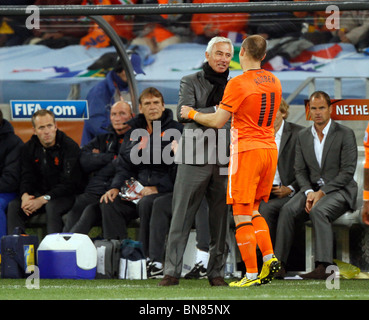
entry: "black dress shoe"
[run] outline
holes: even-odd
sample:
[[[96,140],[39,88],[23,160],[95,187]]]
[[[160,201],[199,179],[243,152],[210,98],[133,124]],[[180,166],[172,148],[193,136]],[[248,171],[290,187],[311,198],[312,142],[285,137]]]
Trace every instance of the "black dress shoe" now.
[[[309,273],[303,274],[299,276],[304,279],[312,279],[321,280],[325,280],[332,274],[330,273],[326,273],[326,266],[323,264],[318,264],[316,268],[312,271]]]
[[[224,280],[222,277],[214,277],[216,278],[209,279],[209,282],[211,286],[228,286],[228,285]]]
[[[179,279],[175,277],[169,275],[165,275],[163,279],[158,283],[158,286],[169,286],[178,285],[179,283]]]

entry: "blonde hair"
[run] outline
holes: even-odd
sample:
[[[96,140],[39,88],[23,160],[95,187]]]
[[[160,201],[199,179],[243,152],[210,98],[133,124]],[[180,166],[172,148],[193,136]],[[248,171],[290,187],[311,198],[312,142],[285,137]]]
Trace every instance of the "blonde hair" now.
[[[55,122],[55,116],[53,112],[49,110],[45,109],[41,109],[37,111],[32,115],[31,121],[34,128],[36,127],[35,122],[36,117],[40,116],[41,117],[48,115],[50,115],[52,117],[54,124]]]
[[[283,118],[286,119],[288,118],[289,112],[289,104],[282,98],[279,108],[279,111],[284,115]]]

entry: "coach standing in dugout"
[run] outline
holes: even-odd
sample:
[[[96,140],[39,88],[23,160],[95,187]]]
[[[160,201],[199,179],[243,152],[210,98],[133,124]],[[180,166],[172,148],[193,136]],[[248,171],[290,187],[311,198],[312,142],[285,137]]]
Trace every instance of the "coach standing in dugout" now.
[[[226,190],[227,176],[221,174],[222,165],[226,167],[228,163],[227,152],[229,148],[229,133],[230,123],[226,123],[224,130],[216,130],[207,128],[180,116],[181,105],[188,105],[201,112],[214,114],[221,99],[228,80],[229,72],[229,64],[233,56],[233,45],[229,39],[222,37],[214,37],[208,44],[205,54],[206,60],[201,71],[184,77],[181,80],[177,113],[179,121],[185,123],[184,132],[180,141],[176,155],[178,166],[172,205],[173,215],[167,243],[164,278],[158,285],[163,286],[178,285],[182,269],[183,256],[189,235],[197,212],[205,195],[209,208],[209,231],[210,235],[209,256],[207,274],[210,285],[215,286],[228,286],[224,279],[224,271],[226,239],[228,224],[228,207],[226,203]],[[219,150],[219,140],[224,137],[223,150]]]
[[[246,276],[239,281],[230,283],[230,286],[239,287],[247,287],[267,283],[272,279],[275,272],[279,270],[279,262],[275,257],[267,223],[258,211],[261,200],[268,201],[276,170],[278,153],[275,141],[273,126],[282,96],[282,90],[280,82],[273,74],[261,68],[261,62],[264,58],[266,53],[266,42],[264,38],[257,35],[247,37],[243,42],[239,55],[240,63],[244,74],[231,79],[228,83],[218,110],[215,114],[206,114],[200,113],[187,106],[182,106],[181,117],[192,119],[205,126],[220,128],[232,117],[232,132],[231,155],[229,169],[227,196],[227,203],[232,205],[234,218],[236,226],[236,240],[247,271]],[[259,276],[258,271],[256,249],[258,244],[263,256],[263,267]]]
[[[21,154],[21,169],[20,192],[21,197],[14,200],[9,204],[8,211],[8,233],[12,234],[15,227],[20,227],[24,228],[28,219],[38,214],[47,214],[47,234],[62,232],[63,226],[62,215],[66,213],[72,206],[74,202],[76,193],[83,190],[84,178],[79,163],[80,149],[77,143],[57,128],[54,115],[50,110],[42,109],[33,114],[32,119],[34,134],[28,142],[23,147]]]

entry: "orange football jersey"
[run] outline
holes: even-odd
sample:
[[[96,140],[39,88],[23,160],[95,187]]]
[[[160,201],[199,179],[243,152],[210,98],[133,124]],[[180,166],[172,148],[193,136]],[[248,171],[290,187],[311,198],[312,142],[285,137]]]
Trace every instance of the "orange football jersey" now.
[[[280,103],[282,96],[282,87],[279,79],[270,72],[262,69],[249,70],[238,76],[230,80],[227,85],[221,102],[219,107],[232,113],[232,149],[237,142],[237,152],[241,152],[254,149],[263,148],[277,148],[275,142],[273,125]]]

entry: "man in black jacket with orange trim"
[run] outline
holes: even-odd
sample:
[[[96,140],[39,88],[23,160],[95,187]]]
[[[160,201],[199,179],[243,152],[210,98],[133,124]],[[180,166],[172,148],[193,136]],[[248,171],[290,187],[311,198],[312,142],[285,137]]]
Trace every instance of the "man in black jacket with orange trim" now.
[[[54,233],[61,232],[63,228],[62,215],[66,213],[72,206],[75,199],[75,195],[83,190],[82,187],[84,181],[82,171],[79,164],[80,150],[78,144],[57,128],[54,115],[50,110],[42,109],[33,114],[32,119],[34,134],[28,142],[24,145],[21,155],[21,170],[20,193],[21,197],[14,200],[9,204],[8,211],[8,232],[12,233],[15,227],[21,227],[25,228],[26,221],[31,217],[37,214],[46,213],[47,217],[47,233]]]
[[[131,220],[140,217],[140,240],[144,242],[149,233],[149,223],[153,201],[158,197],[173,190],[175,170],[174,155],[171,151],[171,143],[174,139],[178,141],[181,135],[183,126],[173,119],[172,111],[165,108],[162,94],[156,89],[151,87],[144,90],[139,97],[139,106],[140,114],[135,117],[128,122],[131,128],[130,139],[123,142],[117,161],[116,173],[113,179],[110,190],[106,192],[100,200],[102,213],[104,238],[111,239],[123,239],[127,237],[126,225]],[[124,201],[117,196],[125,181],[132,177],[139,181],[144,187],[140,194],[141,198],[136,209],[136,204],[130,201]],[[148,244],[144,243],[144,249]]]
[[[100,134],[94,138],[86,145],[82,149],[80,160],[81,166],[84,172],[90,176],[88,183],[83,193],[78,195],[72,209],[68,212],[66,225],[64,231],[67,232],[88,234],[93,225],[101,225],[101,214],[99,206],[99,201],[101,196],[110,189],[110,186],[115,173],[114,161],[117,157],[121,144],[127,136],[126,134],[130,127],[126,122],[132,118],[132,111],[130,105],[124,101],[118,101],[111,107],[110,114],[110,120],[111,124],[108,128],[109,133]]]

